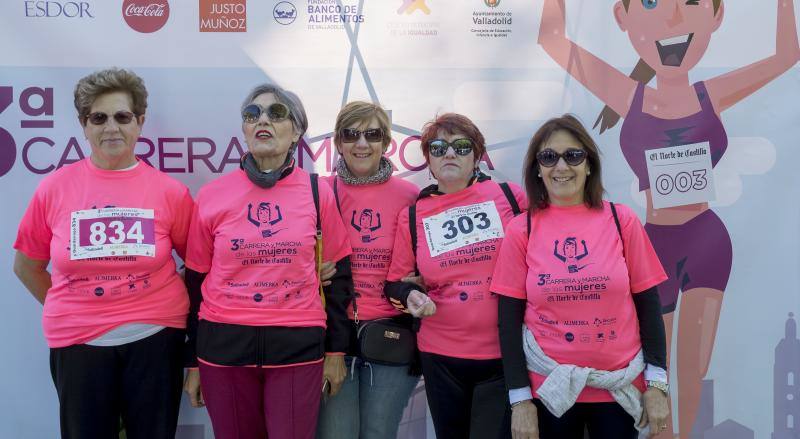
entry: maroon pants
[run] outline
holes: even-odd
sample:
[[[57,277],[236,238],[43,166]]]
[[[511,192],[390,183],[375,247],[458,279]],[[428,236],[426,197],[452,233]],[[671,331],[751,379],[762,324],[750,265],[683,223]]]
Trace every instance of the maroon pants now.
[[[243,367],[218,367],[199,364],[203,395],[213,427],[215,438],[221,439],[314,439],[321,394],[323,362],[311,364],[273,368]]]

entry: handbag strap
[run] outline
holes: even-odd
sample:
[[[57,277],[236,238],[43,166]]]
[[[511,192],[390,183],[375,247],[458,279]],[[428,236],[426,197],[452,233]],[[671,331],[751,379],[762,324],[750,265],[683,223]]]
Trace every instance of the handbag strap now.
[[[333,190],[337,208],[341,217],[341,209],[338,191],[338,181],[339,177],[335,176],[333,180]],[[355,326],[358,327],[359,323],[358,311],[358,307],[355,292],[353,296],[351,302],[353,307],[354,321],[353,321]]]
[[[315,256],[316,270],[319,283],[319,290],[321,302],[324,309],[326,306],[326,301],[322,285],[321,274],[322,258],[323,249],[321,219],[319,201],[318,174],[314,173],[309,174],[312,196],[316,212],[315,251]]]

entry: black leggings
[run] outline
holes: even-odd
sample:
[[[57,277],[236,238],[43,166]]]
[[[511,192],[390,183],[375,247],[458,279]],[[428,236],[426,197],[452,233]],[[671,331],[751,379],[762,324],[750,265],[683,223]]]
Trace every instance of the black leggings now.
[[[183,348],[185,331],[181,329],[165,328],[157,333],[138,341],[118,346],[101,347],[82,344],[50,349],[51,372],[59,398],[61,434],[62,439],[106,439],[118,437],[120,418],[124,422],[128,439],[173,439],[176,432],[183,376]]]
[[[577,403],[559,418],[550,413],[539,399],[534,399],[538,414],[540,439],[584,439],[584,429],[588,430],[589,439],[636,439],[638,435],[633,419],[617,402],[605,402]]]
[[[426,353],[421,353],[422,367],[427,398],[437,438],[442,439],[510,439],[510,412],[501,359],[471,360]]]

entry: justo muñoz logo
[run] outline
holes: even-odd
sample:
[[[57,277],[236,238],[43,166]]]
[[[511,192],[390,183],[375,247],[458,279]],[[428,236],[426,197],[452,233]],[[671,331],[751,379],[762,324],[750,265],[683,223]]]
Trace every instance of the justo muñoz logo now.
[[[124,0],[122,8],[123,16],[127,24],[133,29],[142,33],[151,33],[159,30],[165,25],[169,17],[170,8],[167,0]]]

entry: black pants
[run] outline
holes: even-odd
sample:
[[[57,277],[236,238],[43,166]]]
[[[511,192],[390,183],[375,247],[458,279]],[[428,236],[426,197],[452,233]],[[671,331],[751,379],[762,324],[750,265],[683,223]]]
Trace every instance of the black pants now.
[[[559,418],[550,413],[538,398],[533,400],[537,408],[540,435],[540,439],[584,439],[584,429],[588,430],[589,438],[594,439],[637,439],[638,433],[634,424],[634,419],[616,402],[577,403]]]
[[[501,360],[473,360],[456,358],[421,352],[422,367],[427,398],[437,439],[500,439],[511,438],[510,427],[510,410]]]
[[[50,349],[51,372],[59,398],[61,435],[62,439],[109,439],[118,437],[120,417],[124,423],[128,439],[173,439],[175,435],[182,387],[183,371],[182,356],[185,334],[185,330],[166,328],[142,340],[123,345],[107,347],[80,345]]]

